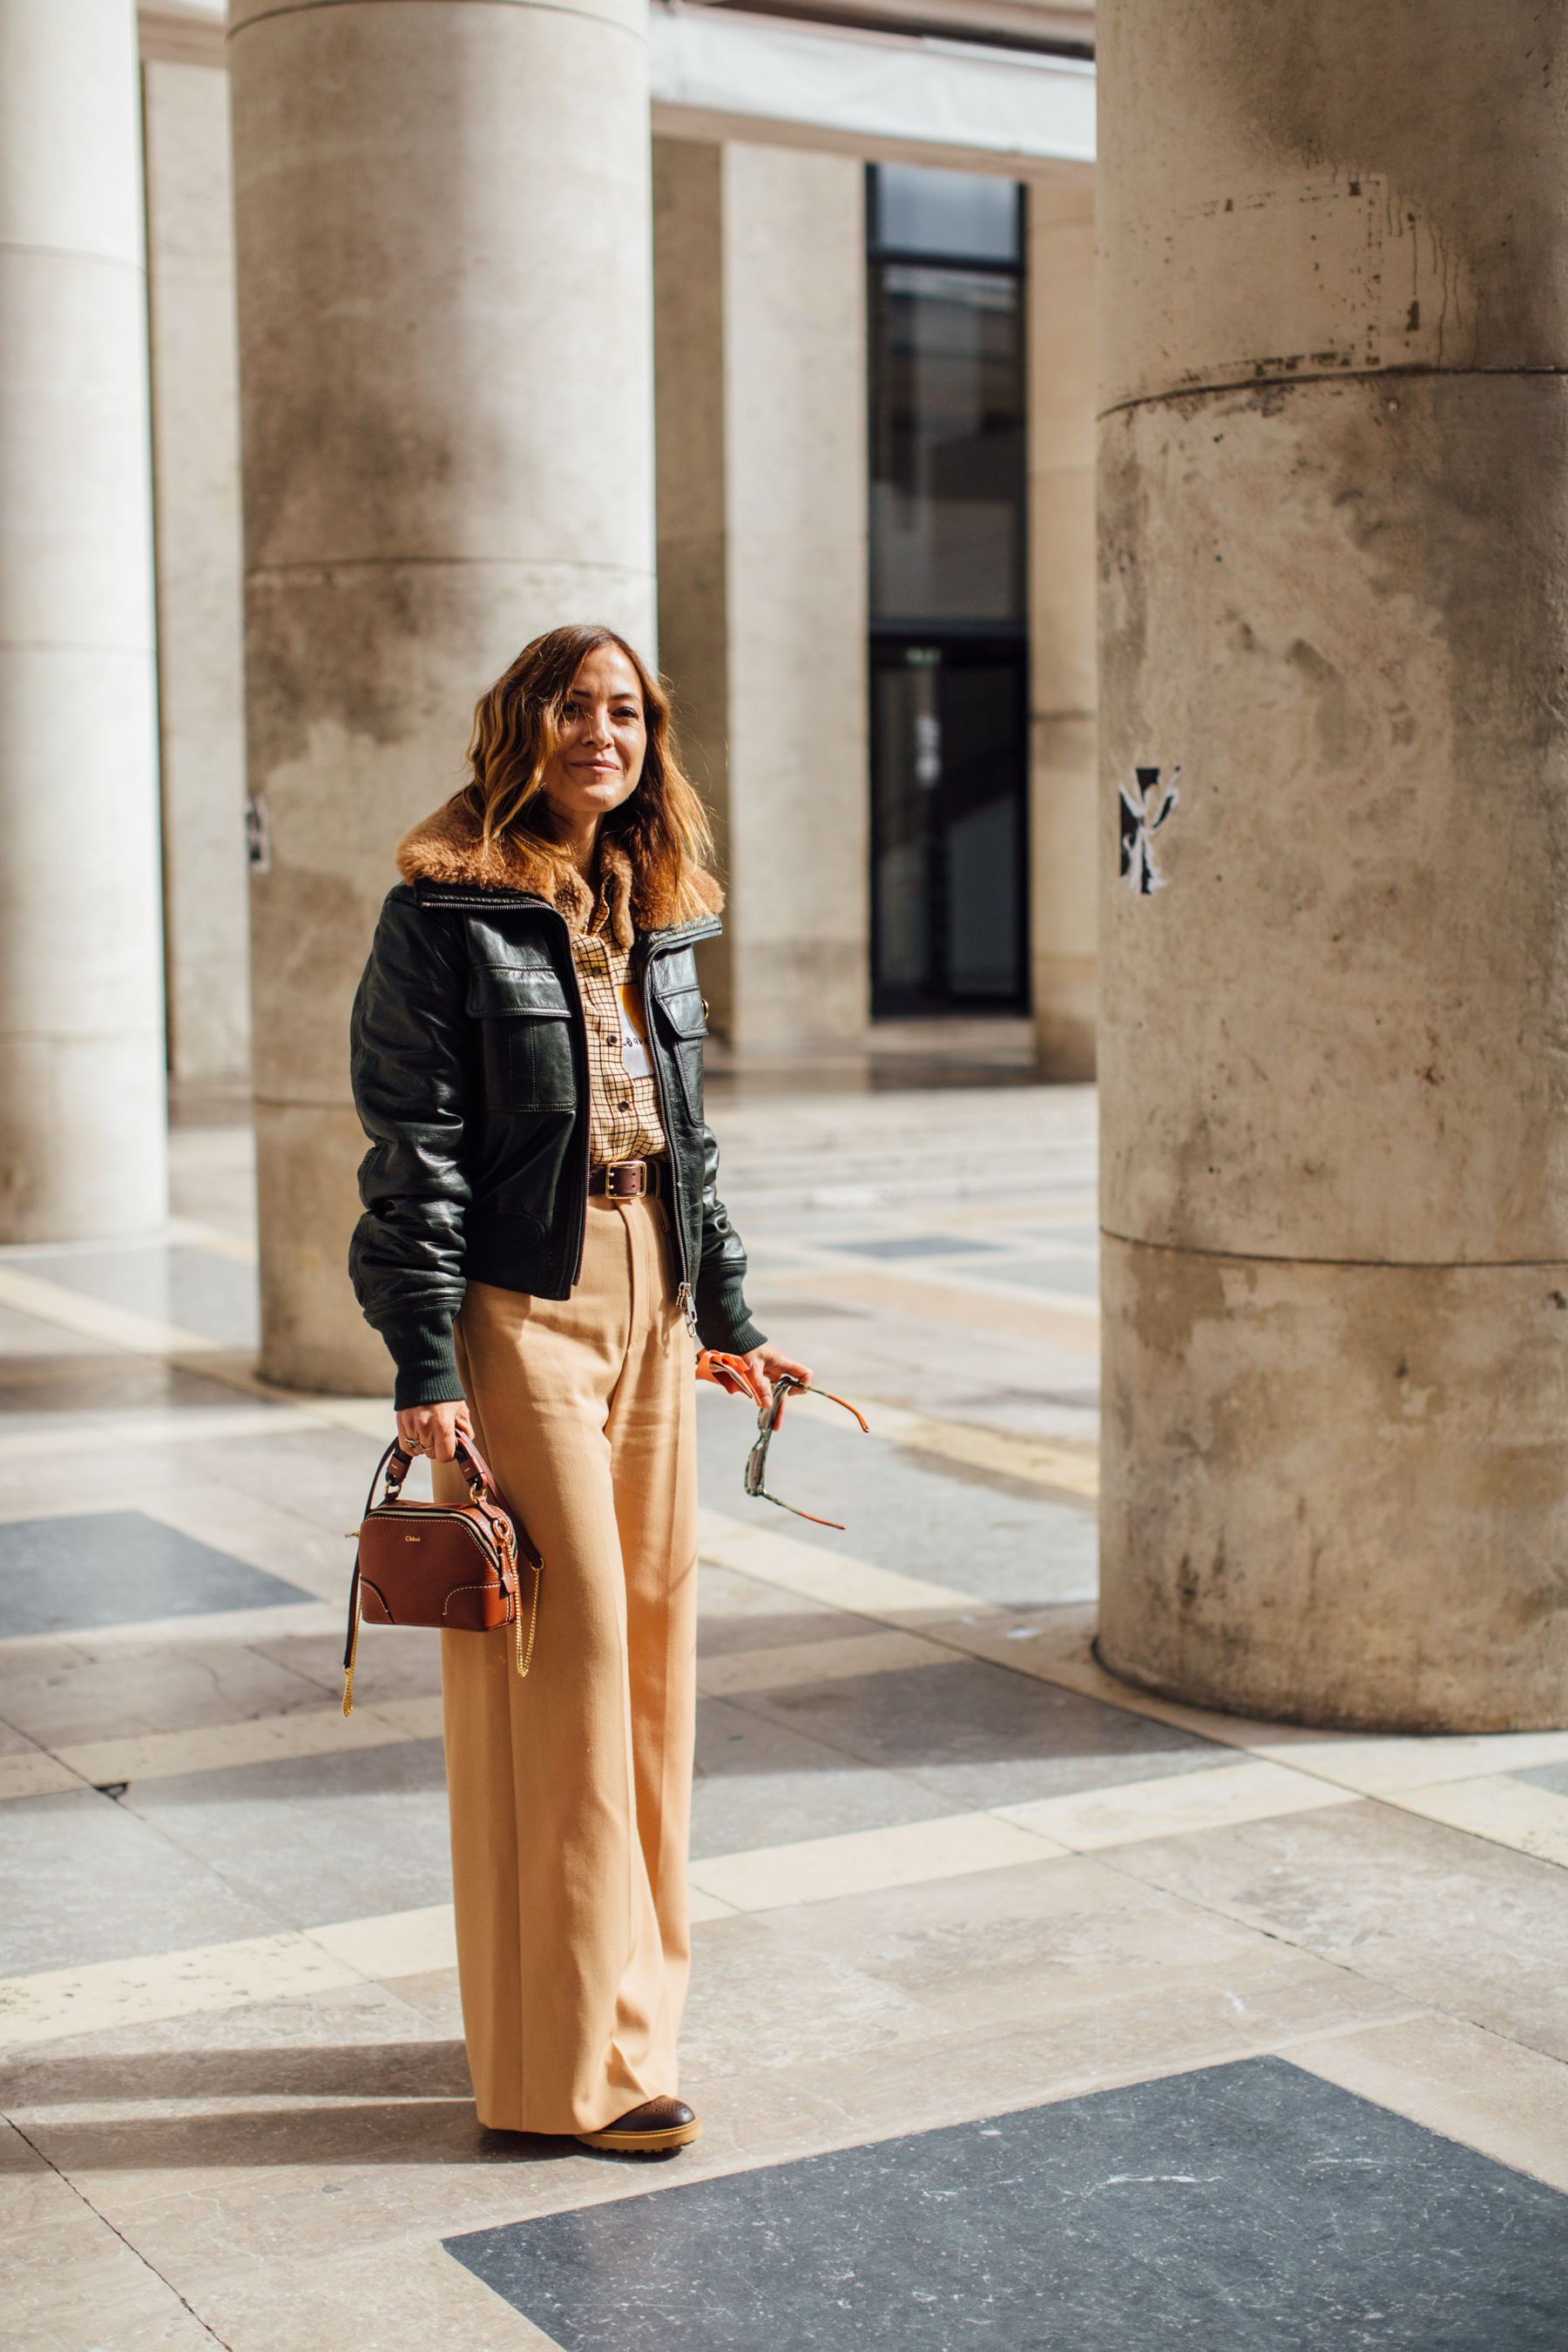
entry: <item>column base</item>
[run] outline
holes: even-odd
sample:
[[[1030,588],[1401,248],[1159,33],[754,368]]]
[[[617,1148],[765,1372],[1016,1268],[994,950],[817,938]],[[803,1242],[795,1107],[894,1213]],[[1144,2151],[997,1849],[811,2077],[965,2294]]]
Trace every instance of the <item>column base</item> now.
[[[1426,1734],[1552,1728],[1568,1726],[1568,1265],[1400,1266],[1247,1260],[1105,1238],[1104,1270],[1101,1659],[1111,1674],[1190,1704],[1271,1719],[1360,1730]]]

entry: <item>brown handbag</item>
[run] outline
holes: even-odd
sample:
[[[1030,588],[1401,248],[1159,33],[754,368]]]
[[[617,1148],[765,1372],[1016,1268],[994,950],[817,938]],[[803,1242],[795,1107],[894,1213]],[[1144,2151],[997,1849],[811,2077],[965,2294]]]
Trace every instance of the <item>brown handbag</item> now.
[[[400,1490],[412,1461],[395,1438],[383,1455],[372,1480],[359,1538],[349,1603],[342,1713],[350,1716],[357,1643],[361,1622],[489,1632],[509,1622],[516,1628],[516,1671],[526,1677],[532,1657],[543,1561],[516,1516],[506,1504],[484,1459],[469,1440],[458,1439],[456,1457],[468,1480],[471,1502],[464,1507],[403,1500]],[[526,1651],[523,1646],[519,1554],[532,1570],[533,1589]],[[384,1468],[387,1486],[379,1504],[373,1499]]]

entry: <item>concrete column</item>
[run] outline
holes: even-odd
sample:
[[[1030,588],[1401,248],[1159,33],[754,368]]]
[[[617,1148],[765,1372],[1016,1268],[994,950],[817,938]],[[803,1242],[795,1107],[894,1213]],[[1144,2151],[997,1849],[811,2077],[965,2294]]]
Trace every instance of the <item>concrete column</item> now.
[[[0,0],[0,816],[6,851],[0,862],[0,1242],[113,1235],[149,1228],[166,1213],[163,1006],[161,990],[146,342],[135,16],[129,0]]]
[[[143,69],[152,363],[165,942],[170,1073],[184,1082],[230,1080],[249,1072],[248,898],[244,825],[245,776],[241,526],[228,87],[218,31],[216,59],[205,64],[146,55]]]
[[[644,0],[238,0],[231,14],[246,528],[249,782],[268,819],[271,870],[252,885],[253,982],[265,1367],[271,1379],[312,1389],[372,1391],[390,1384],[385,1349],[360,1318],[343,1272],[363,1141],[351,1105],[346,1059],[349,1010],[402,829],[459,786],[473,701],[530,636],[565,619],[604,619],[653,653],[653,503],[647,96]]]
[[[1094,240],[1092,192],[1041,182],[1030,187],[1028,221],[1030,626],[1031,637],[1031,929],[1034,1013],[1040,1074],[1054,1080],[1090,1080],[1095,1075],[1098,760],[1096,736]]]
[[[652,174],[658,510],[658,609],[660,663],[675,694],[674,712],[681,757],[709,807],[721,873],[731,873],[730,799],[723,265],[723,148],[717,142],[656,138],[652,143]],[[734,1031],[733,970],[737,943],[732,910],[724,937],[698,951],[710,1028],[729,1038]]]
[[[715,800],[728,850],[728,963],[715,959],[710,1001],[736,1044],[779,1045],[860,1037],[869,1014],[864,166],[848,157],[734,142],[717,151],[658,142],[660,543],[671,570],[660,588],[661,651],[688,718],[695,761]]]
[[[1186,1698],[1288,1719],[1422,1732],[1561,1725],[1568,1717],[1568,761],[1563,689],[1568,478],[1568,100],[1548,67],[1563,11],[1506,0],[1480,14],[1458,0],[1101,0],[1100,72],[1103,1008],[1105,1299],[1104,1657],[1114,1672]],[[1179,762],[1181,803],[1146,843],[1166,887],[1131,892],[1117,868],[1118,787],[1159,805]]]

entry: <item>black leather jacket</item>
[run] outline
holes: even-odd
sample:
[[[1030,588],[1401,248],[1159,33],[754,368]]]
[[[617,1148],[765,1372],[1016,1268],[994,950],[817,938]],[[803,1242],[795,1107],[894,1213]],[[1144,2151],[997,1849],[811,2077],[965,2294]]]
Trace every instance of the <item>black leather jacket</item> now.
[[[566,1298],[581,1271],[589,1170],[587,1030],[566,920],[552,903],[523,891],[419,881],[389,892],[353,1013],[352,1072],[356,1108],[371,1143],[358,1177],[364,1211],[351,1242],[350,1272],[364,1316],[384,1337],[397,1366],[397,1407],[460,1399],[451,1328],[468,1278],[545,1297]],[[719,1153],[703,1117],[702,1055],[706,1022],[692,949],[721,928],[712,916],[638,935],[632,953],[672,1166],[676,1265],[705,1345],[742,1352],[763,1342],[744,1304],[744,1252],[714,1189]]]

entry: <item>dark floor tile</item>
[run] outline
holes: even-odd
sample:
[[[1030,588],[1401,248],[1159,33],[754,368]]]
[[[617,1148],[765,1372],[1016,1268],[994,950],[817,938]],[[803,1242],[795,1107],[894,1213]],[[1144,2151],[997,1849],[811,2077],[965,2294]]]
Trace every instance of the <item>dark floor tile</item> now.
[[[1568,2199],[1279,2060],[1268,2057],[452,2238],[447,2251],[568,2352],[654,2352],[673,2342],[704,2352],[842,2352],[897,2345],[900,2352],[950,2352],[978,2342],[1004,2352],[1558,2352],[1568,2336]]]
[[[739,1695],[730,1702],[867,1765],[909,1776],[941,1795],[952,1811],[1012,1803],[1194,1769],[1221,1769],[1235,1761],[1234,1752],[1142,1717],[981,1661],[964,1661],[936,1671],[921,1668]]]
[[[1100,1270],[1097,1259],[1083,1256],[1039,1261],[1013,1260],[1005,1266],[983,1269],[987,1281],[999,1285],[1004,1282],[1097,1299],[1100,1290]]]
[[[123,1805],[100,1793],[69,1791],[40,1798],[8,1800],[0,1811],[0,1839],[4,1845],[5,1900],[0,1906],[0,1975],[16,1975],[216,1944],[276,1932],[285,1922],[274,1912],[223,1882],[195,1857],[174,1846]]]
[[[54,1518],[0,1522],[0,1639],[65,1632],[74,1629],[298,1603],[314,1599],[310,1593],[246,1564],[139,1511],[114,1511]]]
[[[931,1819],[950,1809],[941,1796],[910,1776],[878,1769],[784,1725],[750,1711],[736,1700],[704,1700],[699,1705],[690,1852],[694,1859]]]
[[[1554,1792],[1568,1795],[1568,1760],[1513,1773],[1510,1777],[1531,1783]]]
[[[290,1927],[301,1927],[431,1906],[451,1901],[448,1821],[442,1743],[436,1738],[132,1784],[124,1803],[170,1843],[202,1863],[238,1897],[266,1906]]]

